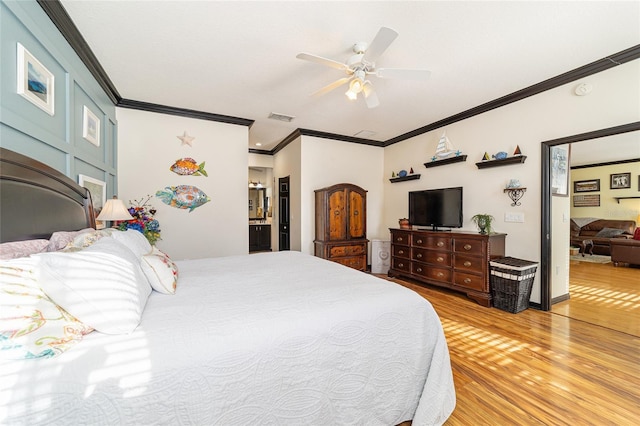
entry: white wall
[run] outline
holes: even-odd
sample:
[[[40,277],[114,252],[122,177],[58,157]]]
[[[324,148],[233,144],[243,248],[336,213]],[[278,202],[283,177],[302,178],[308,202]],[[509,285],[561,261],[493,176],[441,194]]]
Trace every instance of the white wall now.
[[[541,206],[540,188],[541,174],[541,142],[562,137],[638,121],[640,117],[640,61],[636,60],[589,77],[445,127],[447,135],[456,147],[469,156],[466,162],[426,169],[422,164],[431,158],[442,130],[427,133],[385,148],[384,165],[384,177],[390,177],[392,172],[413,167],[415,172],[422,175],[420,180],[391,184],[385,180],[384,221],[387,226],[397,226],[397,219],[407,216],[407,192],[412,190],[463,185],[464,189],[464,229],[476,231],[469,219],[476,213],[488,213],[496,218],[495,231],[507,233],[507,255],[540,262]],[[479,162],[485,152],[492,154],[498,151],[513,153],[516,145],[520,146],[522,153],[527,156],[526,163],[479,170],[474,163]],[[503,190],[510,178],[519,179],[528,190],[521,201],[523,206],[515,208]],[[568,253],[568,238],[565,249],[554,252],[553,270],[566,269]],[[573,94],[573,88],[584,81],[593,85],[593,92],[587,96],[579,97]],[[506,223],[503,216],[508,212],[525,213],[525,223]],[[531,298],[532,302],[540,302],[540,277],[537,273]],[[565,216],[569,216],[568,198],[563,198]],[[554,226],[568,227],[568,222],[559,223],[556,219]],[[565,283],[563,275],[558,277],[560,283]]]
[[[383,201],[384,197],[383,188],[383,178],[384,150],[379,147],[364,145],[308,136],[302,136],[302,171],[301,192],[302,210],[301,233],[302,239],[301,246],[303,252],[313,254],[314,250],[313,241],[315,237],[315,190],[340,183],[350,183],[361,187],[367,191],[367,236],[369,240],[380,238],[389,239],[388,229],[384,229],[382,221]]]
[[[160,223],[162,239],[156,246],[177,260],[243,254],[248,252],[247,195],[248,159],[248,127],[128,109],[117,108],[117,117],[119,125],[118,166],[119,186],[118,198],[128,201],[144,197],[168,186],[193,185],[201,188],[212,200],[191,212],[168,206],[154,196],[151,201],[157,212],[156,217]],[[204,162],[208,177],[181,176],[170,171],[170,166],[177,160],[184,157],[191,157],[199,163]],[[190,146],[182,144],[177,137],[186,131],[195,138]]]

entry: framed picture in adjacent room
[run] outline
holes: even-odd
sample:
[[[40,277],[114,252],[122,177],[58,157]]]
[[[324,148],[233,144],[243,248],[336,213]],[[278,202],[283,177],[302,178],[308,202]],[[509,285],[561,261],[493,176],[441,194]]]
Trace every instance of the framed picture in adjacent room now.
[[[600,191],[600,179],[594,179],[590,180],[574,181],[574,193],[592,192],[596,192]]]
[[[551,168],[551,192],[553,196],[568,196],[569,190],[569,175],[570,153],[570,145],[551,146],[551,160],[550,164]]]
[[[631,173],[617,173],[613,174],[610,174],[610,189],[620,189],[631,188]]]
[[[17,43],[17,93],[50,115],[54,116],[54,105],[55,79],[53,74],[21,44]]]
[[[98,117],[85,105],[83,108],[83,138],[84,138],[96,146],[100,146],[100,121]]]

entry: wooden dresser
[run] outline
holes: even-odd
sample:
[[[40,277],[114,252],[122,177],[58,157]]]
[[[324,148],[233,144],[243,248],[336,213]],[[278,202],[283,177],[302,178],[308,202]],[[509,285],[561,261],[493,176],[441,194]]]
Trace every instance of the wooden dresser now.
[[[344,183],[320,189],[315,191],[315,229],[314,252],[316,256],[329,260],[363,271],[367,269],[367,255],[368,241],[366,237],[366,190],[352,184]]]
[[[392,260],[388,275],[409,278],[433,285],[450,288],[466,293],[467,297],[486,307],[491,306],[491,293],[489,283],[489,260],[505,256],[505,234],[497,234],[486,235],[456,231],[436,231],[397,229],[390,229]]]

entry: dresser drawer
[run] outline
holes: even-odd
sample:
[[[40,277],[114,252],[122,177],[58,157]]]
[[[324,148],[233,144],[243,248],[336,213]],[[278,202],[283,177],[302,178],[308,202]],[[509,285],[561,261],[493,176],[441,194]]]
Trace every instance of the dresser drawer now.
[[[411,248],[403,246],[394,246],[396,245],[392,246],[392,256],[396,257],[400,257],[408,259],[410,259],[411,253]]]
[[[434,249],[447,250],[451,250],[451,238],[449,237],[432,236],[426,235],[414,235],[412,242],[414,246]]]
[[[447,282],[451,282],[451,270],[443,268],[432,267],[432,266],[415,262],[416,263],[412,263],[411,273],[415,275],[439,281]]]
[[[359,270],[364,271],[366,270],[366,256],[355,256],[353,257],[341,257],[331,258],[330,260],[348,267]]]
[[[482,240],[467,239],[461,238],[455,238],[454,241],[454,251],[457,253],[472,253],[478,255],[482,255],[483,251],[483,245],[484,245]]]
[[[484,277],[484,275],[477,275],[465,273],[454,271],[454,283],[456,286],[463,287],[467,289],[476,290],[482,292],[488,292],[488,286]]]
[[[411,261],[408,259],[393,257],[392,260],[391,264],[391,268],[394,269],[407,272],[410,272],[410,269]]]
[[[459,254],[455,254],[454,266],[456,270],[461,270],[479,273],[481,273],[485,270],[486,266],[486,260],[482,257]]]
[[[365,244],[356,244],[358,245],[330,246],[329,253],[329,258],[332,259],[335,257],[353,256],[362,255],[365,253]]]
[[[409,246],[410,244],[410,240],[411,236],[410,232],[405,231],[393,230],[391,232],[391,243],[394,245],[398,245]]]
[[[412,260],[414,260],[440,266],[451,266],[451,254],[447,252],[441,252],[437,251],[418,248],[412,247]]]

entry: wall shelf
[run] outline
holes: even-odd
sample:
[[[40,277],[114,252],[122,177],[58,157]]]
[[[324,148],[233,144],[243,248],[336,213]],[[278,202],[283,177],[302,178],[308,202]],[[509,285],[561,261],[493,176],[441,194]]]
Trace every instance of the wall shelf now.
[[[629,196],[625,197],[614,197],[618,204],[620,203],[620,200],[627,199],[640,199],[640,196]]]
[[[456,163],[458,162],[462,162],[466,161],[467,157],[467,155],[458,155],[460,156],[456,156],[439,160],[432,161],[424,164],[425,167],[428,168],[439,166]]]
[[[420,179],[421,175],[419,174],[412,174],[402,177],[391,178],[388,180],[392,183],[395,183],[405,181]]]
[[[522,187],[515,187],[513,188],[505,188],[504,191],[509,197],[512,201],[511,207],[520,206],[521,204],[519,201],[522,197],[526,191],[526,188]]]
[[[505,158],[506,159],[487,160],[475,163],[479,170],[480,169],[492,167],[504,166],[513,164],[524,163],[527,157],[523,155],[518,155],[520,156],[516,156]]]

